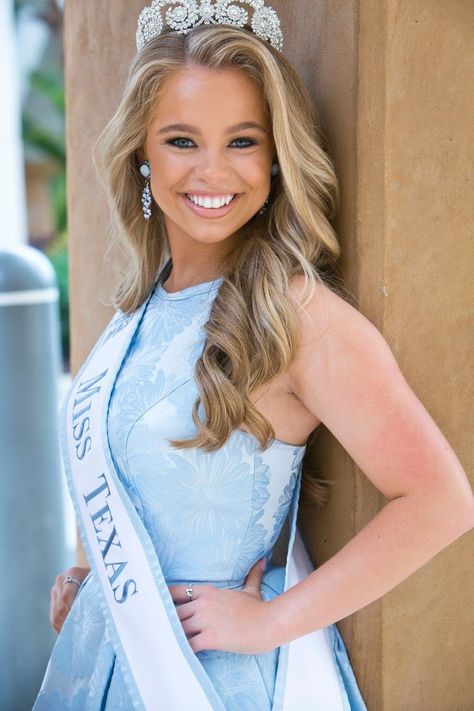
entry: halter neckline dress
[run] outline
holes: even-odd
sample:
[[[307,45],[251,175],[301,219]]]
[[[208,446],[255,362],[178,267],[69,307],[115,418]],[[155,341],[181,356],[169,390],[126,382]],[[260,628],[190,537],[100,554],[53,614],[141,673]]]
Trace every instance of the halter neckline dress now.
[[[196,434],[191,412],[198,394],[194,370],[206,337],[203,329],[223,277],[170,292],[164,289],[162,272],[119,369],[110,398],[107,427],[110,449],[118,474],[155,547],[168,585],[209,583],[220,587],[241,589],[250,568],[263,555],[269,557],[281,533],[296,490],[306,445],[294,445],[277,439],[263,452],[253,434],[236,429],[220,449],[211,453],[200,449],[174,449],[167,439],[179,439]],[[133,711],[121,670],[108,636],[98,599],[97,582],[90,572],[81,586],[53,648],[33,711],[74,709],[78,711]],[[207,649],[196,653],[228,711],[272,711],[280,647],[263,654],[249,655]],[[329,661],[325,692],[335,703],[318,711],[365,710],[342,638],[334,624],[326,628]],[[283,592],[285,568],[268,563],[260,591],[265,601]]]

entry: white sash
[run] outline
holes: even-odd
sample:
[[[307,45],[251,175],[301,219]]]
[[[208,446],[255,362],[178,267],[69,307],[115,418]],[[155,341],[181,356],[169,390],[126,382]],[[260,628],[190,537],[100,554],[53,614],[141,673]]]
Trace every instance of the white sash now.
[[[132,315],[116,313],[75,378],[65,398],[61,413],[61,435],[66,474],[84,547],[95,579],[100,583],[100,602],[108,630],[134,709],[150,711],[157,709],[192,709],[196,711],[224,711],[224,706],[204,668],[189,645],[148,533],[117,475],[109,448],[106,426],[109,399],[116,376],[148,303],[148,299]],[[365,705],[350,705],[333,651],[336,628],[330,626],[281,646],[275,685],[273,711],[347,711],[351,709],[365,709]],[[290,536],[285,575],[285,591],[314,570],[296,525],[301,476],[300,472],[290,510]],[[345,662],[345,648],[339,653]]]

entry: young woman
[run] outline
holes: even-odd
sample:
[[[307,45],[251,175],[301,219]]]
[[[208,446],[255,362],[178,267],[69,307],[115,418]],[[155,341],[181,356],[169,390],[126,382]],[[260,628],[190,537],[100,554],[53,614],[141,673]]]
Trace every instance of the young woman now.
[[[58,636],[34,709],[197,709],[319,711],[366,709],[336,622],[382,596],[473,525],[473,497],[465,473],[445,438],[406,382],[381,334],[323,278],[323,267],[339,256],[338,241],[329,221],[336,205],[337,185],[333,165],[322,148],[315,110],[301,80],[281,52],[279,26],[271,9],[250,1],[260,24],[239,26],[235,15],[215,15],[213,24],[199,24],[189,2],[163,26],[160,1],[142,14],[136,55],[119,108],[100,137],[95,159],[107,186],[118,235],[128,254],[128,268],[115,293],[116,314],[72,384],[62,414],[66,471],[90,568],[72,567],[52,587],[51,620]],[[389,502],[359,533],[328,561],[314,570],[295,524],[308,439],[321,422],[330,430]],[[289,531],[285,566],[272,564],[271,555],[288,517]],[[303,489],[315,497],[315,482],[306,477]],[[215,12],[206,2],[201,11]]]

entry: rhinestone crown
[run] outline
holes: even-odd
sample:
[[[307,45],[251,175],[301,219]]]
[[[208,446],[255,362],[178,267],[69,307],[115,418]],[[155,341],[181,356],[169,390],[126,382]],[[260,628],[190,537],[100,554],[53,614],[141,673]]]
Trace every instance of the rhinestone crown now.
[[[279,18],[274,10],[270,7],[265,7],[264,0],[240,0],[236,2],[229,0],[218,0],[214,3],[209,0],[202,0],[199,4],[198,0],[154,0],[139,14],[136,36],[137,50],[141,50],[146,43],[163,32],[164,24],[173,30],[172,34],[187,34],[193,27],[203,24],[220,24],[241,27],[250,24],[252,32],[262,39],[269,41],[278,51],[282,51],[283,41]],[[250,23],[248,21],[248,11],[239,5],[250,6],[254,12]],[[167,5],[173,6],[166,10],[164,23],[161,11]]]

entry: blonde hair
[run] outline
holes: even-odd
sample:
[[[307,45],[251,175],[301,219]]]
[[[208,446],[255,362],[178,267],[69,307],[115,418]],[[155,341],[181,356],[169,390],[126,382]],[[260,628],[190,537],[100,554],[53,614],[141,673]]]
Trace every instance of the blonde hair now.
[[[191,64],[215,68],[240,68],[260,91],[270,118],[280,174],[272,180],[271,202],[264,215],[256,214],[241,229],[240,239],[221,270],[223,278],[204,328],[207,338],[194,370],[199,394],[191,412],[198,433],[190,439],[169,441],[176,448],[200,447],[210,451],[220,448],[234,430],[244,424],[265,449],[275,437],[273,427],[247,398],[255,387],[269,381],[287,369],[296,354],[298,335],[297,309],[288,294],[290,280],[295,274],[304,275],[304,293],[311,299],[316,282],[323,279],[324,268],[335,262],[340,253],[339,241],[328,219],[334,215],[338,200],[338,184],[333,164],[323,148],[324,140],[313,103],[302,81],[284,55],[246,29],[221,26],[198,26],[185,35],[166,32],[152,40],[137,54],[131,65],[122,98],[114,115],[99,136],[93,153],[99,176],[103,178],[111,207],[114,231],[114,246],[121,245],[127,252],[127,267],[113,296],[113,305],[127,313],[132,312],[142,304],[155,284],[158,273],[170,258],[163,213],[154,203],[151,220],[144,221],[141,203],[143,184],[136,153],[145,143],[148,127],[165,80],[184,65]],[[303,464],[303,488],[308,502],[322,503],[325,497],[324,487],[308,475]],[[204,421],[199,416],[199,406],[203,407]]]

